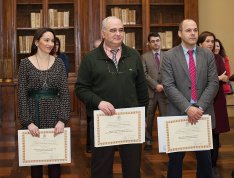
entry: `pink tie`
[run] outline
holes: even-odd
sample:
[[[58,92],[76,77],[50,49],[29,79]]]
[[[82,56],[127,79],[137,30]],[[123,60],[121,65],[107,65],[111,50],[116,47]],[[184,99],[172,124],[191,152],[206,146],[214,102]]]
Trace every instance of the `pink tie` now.
[[[155,53],[155,58],[158,69],[159,69],[160,65],[159,54],[157,53]]]
[[[193,50],[188,50],[189,58],[189,68],[191,83],[192,83],[191,96],[192,100],[197,101],[196,86],[196,68],[193,56]]]

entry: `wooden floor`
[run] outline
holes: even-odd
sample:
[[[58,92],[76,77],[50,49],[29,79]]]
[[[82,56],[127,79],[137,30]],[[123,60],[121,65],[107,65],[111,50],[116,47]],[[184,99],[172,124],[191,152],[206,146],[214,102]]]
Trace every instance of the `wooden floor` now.
[[[30,178],[30,169],[27,167],[18,167],[17,142],[15,128],[14,123],[10,122],[1,125],[0,130],[0,178]],[[90,178],[90,161],[91,155],[85,152],[85,145],[86,139],[85,137],[86,125],[81,125],[77,118],[72,118],[70,124],[72,132],[72,163],[62,165],[62,178]],[[147,152],[143,150],[141,172],[142,178],[166,178],[167,164],[168,158],[166,154],[158,154],[157,139],[156,131],[154,131],[154,136],[153,151]],[[231,178],[231,172],[234,168],[234,118],[230,118],[231,130],[229,133],[221,135],[221,143],[220,154],[218,162],[218,169],[220,172],[222,178]],[[196,162],[193,153],[187,153],[184,161],[183,174],[183,178],[195,178],[196,168]],[[118,152],[116,152],[115,157],[115,161],[113,169],[114,174],[114,178],[121,178],[121,167]],[[46,173],[46,167],[45,169],[45,174],[44,178],[47,178]]]

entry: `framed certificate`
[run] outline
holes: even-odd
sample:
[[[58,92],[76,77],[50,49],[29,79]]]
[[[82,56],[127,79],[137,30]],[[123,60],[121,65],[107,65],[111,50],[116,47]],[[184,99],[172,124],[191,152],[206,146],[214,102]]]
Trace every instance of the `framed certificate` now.
[[[139,143],[143,143],[145,140],[145,108],[143,107],[137,107],[133,108],[130,108],[116,109],[116,114],[111,116],[106,116],[102,111],[98,110],[94,111],[94,131],[95,143],[95,147],[99,147],[115,145],[130,144]]]
[[[173,152],[194,151],[205,150],[209,150],[213,148],[212,132],[211,117],[210,115],[203,115],[198,121],[197,123],[192,125],[192,124],[188,122],[188,120],[187,116],[178,116],[162,117],[158,117],[157,122],[158,120],[158,134],[159,148],[159,152],[164,152],[169,153]]]
[[[65,128],[63,133],[54,136],[54,128],[50,129],[40,129],[40,137],[35,137],[31,136],[29,130],[18,130],[18,140],[19,162],[19,166],[26,166],[39,165],[54,164],[71,163],[71,149],[70,128]]]

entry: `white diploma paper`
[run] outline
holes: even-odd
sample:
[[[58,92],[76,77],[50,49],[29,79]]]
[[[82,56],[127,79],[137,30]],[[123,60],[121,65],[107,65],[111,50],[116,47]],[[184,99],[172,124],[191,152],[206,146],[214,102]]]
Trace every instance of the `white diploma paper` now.
[[[33,137],[28,130],[18,130],[18,138],[19,160],[19,166],[45,165],[50,164],[54,164],[71,163],[71,149],[70,128],[65,128],[63,133],[59,134],[56,136],[54,136],[54,128],[52,129],[40,129],[40,137]]]
[[[116,109],[116,114],[111,116],[106,116],[103,112],[99,110],[95,110],[94,113],[94,131],[95,143],[95,147],[99,147],[115,145],[129,144],[142,143],[145,141],[145,108],[143,107],[133,107],[135,108],[130,108]]]
[[[159,117],[157,118],[158,128],[158,136],[159,148],[159,152],[164,152],[168,153],[175,152],[194,151],[205,150],[209,150],[213,148],[212,132],[211,117],[210,115],[203,115],[201,119],[194,125],[190,124],[188,120],[187,116],[179,116]]]

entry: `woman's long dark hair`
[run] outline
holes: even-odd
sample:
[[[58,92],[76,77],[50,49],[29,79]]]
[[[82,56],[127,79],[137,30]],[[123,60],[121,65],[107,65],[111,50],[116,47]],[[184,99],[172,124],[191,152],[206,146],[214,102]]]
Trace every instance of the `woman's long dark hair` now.
[[[55,34],[53,30],[50,28],[39,28],[39,30],[38,28],[36,32],[35,32],[31,47],[31,51],[30,55],[33,55],[37,53],[38,48],[35,43],[37,41],[39,41],[43,34],[47,32],[51,32],[53,35],[55,39]],[[54,50],[55,46],[55,44],[54,47],[51,51],[50,53],[51,55]]]
[[[226,53],[225,49],[224,49],[223,45],[219,39],[216,39],[215,42],[218,42],[220,46],[219,56],[220,54],[223,58],[227,56]]]

